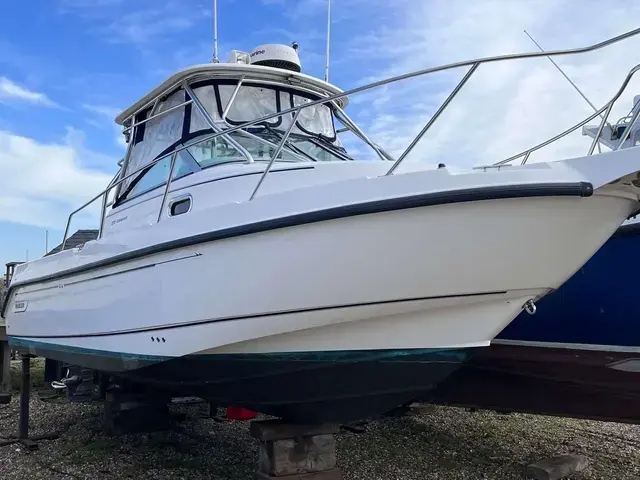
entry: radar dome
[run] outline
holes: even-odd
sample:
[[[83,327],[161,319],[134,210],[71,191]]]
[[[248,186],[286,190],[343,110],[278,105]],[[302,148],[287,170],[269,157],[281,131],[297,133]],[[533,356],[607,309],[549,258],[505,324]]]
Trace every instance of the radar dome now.
[[[289,70],[296,72],[301,72],[301,64],[296,49],[290,46],[279,44],[265,44],[254,49],[250,54],[250,61],[252,65],[260,65]]]

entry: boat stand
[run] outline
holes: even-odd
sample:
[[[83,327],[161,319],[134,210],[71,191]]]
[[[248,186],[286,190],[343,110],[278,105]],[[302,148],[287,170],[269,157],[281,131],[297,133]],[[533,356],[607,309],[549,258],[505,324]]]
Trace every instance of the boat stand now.
[[[341,480],[341,473],[337,466],[335,434],[339,432],[339,424],[314,425],[288,424],[280,419],[261,421],[252,421],[250,428],[250,435],[260,441],[259,468],[255,475],[256,480]]]
[[[8,404],[11,400],[11,380],[10,376],[11,368],[10,364],[11,360],[11,350],[8,342],[6,338],[5,330],[5,326],[0,326],[0,404]]]
[[[21,357],[22,364],[21,379],[20,404],[18,437],[17,442],[23,445],[29,450],[34,450],[38,449],[38,444],[29,438],[29,405],[31,384],[30,361],[32,356],[24,353]]]
[[[163,395],[149,392],[138,392],[130,390],[122,390],[115,388],[107,391],[105,396],[103,424],[105,432],[109,435],[118,435],[130,433],[148,432],[166,430],[172,426],[173,419],[168,408],[171,399]]]

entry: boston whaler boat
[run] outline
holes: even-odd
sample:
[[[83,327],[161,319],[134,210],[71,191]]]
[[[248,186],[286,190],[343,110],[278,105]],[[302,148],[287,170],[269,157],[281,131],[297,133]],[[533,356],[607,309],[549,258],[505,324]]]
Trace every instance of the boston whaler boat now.
[[[640,205],[635,180],[640,169],[640,156],[634,148],[554,162],[455,171],[402,162],[481,63],[541,56],[536,53],[487,58],[427,69],[344,92],[328,83],[301,73],[296,47],[264,45],[249,54],[233,51],[229,62],[200,65],[178,72],[117,117],[128,139],[128,153],[110,186],[91,201],[103,199],[98,240],[17,266],[3,311],[13,348],[98,371],[156,390],[203,397],[222,405],[238,405],[300,422],[345,421],[383,412],[417,397],[454,372],[475,347],[484,347],[524,308],[535,312],[535,301],[566,282]],[[368,138],[345,113],[348,95],[406,78],[468,65],[471,69],[402,155],[395,159]],[[370,147],[378,160],[354,161],[337,137],[336,120]],[[639,33],[640,29],[587,48],[545,53],[549,55],[576,53],[596,49]]]

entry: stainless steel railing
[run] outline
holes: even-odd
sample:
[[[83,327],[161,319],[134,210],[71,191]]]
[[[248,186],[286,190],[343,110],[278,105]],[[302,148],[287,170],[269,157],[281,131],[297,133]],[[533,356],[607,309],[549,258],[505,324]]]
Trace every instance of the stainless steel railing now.
[[[482,64],[530,58],[572,55],[594,51],[639,34],[640,27],[625,33],[596,44],[581,48],[502,55],[457,62],[424,69],[388,78],[336,94],[323,97],[316,100],[255,119],[236,126],[228,126],[222,130],[217,127],[209,115],[203,115],[215,133],[203,137],[194,142],[188,143],[126,175],[126,168],[131,147],[127,153],[122,171],[122,177],[69,215],[63,240],[63,249],[67,239],[71,221],[73,216],[104,195],[105,199],[112,189],[120,186],[123,182],[169,156],[173,156],[171,170],[173,171],[178,153],[195,145],[206,142],[221,136],[228,138],[231,133],[245,130],[249,127],[273,118],[294,113],[296,120],[301,110],[318,105],[330,104],[334,106],[341,98],[403,80],[443,71],[469,66],[470,68],[463,78],[401,155],[393,163],[385,175],[392,175],[412,150],[423,137],[471,77]],[[640,67],[636,66],[629,74],[619,91],[606,105],[590,117],[564,132],[538,145],[493,165],[500,165],[524,156],[522,163],[526,163],[531,153],[559,139],[577,129],[605,111],[606,112],[588,154],[591,155],[614,103],[619,97],[626,87],[630,79]],[[253,200],[276,159],[284,147],[295,121],[285,134],[248,200]],[[356,135],[367,143],[380,157],[391,158],[388,154],[371,142],[360,129],[354,129],[350,121],[346,124]],[[187,89],[193,102],[201,113],[204,108],[189,87],[189,83],[186,79],[182,85]],[[162,213],[173,175],[169,174],[157,221],[162,218]],[[241,86],[243,78],[241,77],[225,110],[225,117]],[[138,111],[131,115],[131,124],[128,128],[132,139],[137,125],[133,121]],[[625,141],[630,129],[638,118],[636,114],[630,124],[620,145]],[[154,107],[151,117],[144,121],[149,121],[155,117]],[[101,216],[107,215],[104,207]]]
[[[531,153],[540,149],[560,139],[578,129],[605,112],[600,123],[597,135],[592,142],[587,154],[592,155],[614,104],[619,98],[626,88],[631,79],[640,69],[640,64],[632,68],[627,75],[621,86],[614,96],[601,108],[585,119],[566,130],[551,138],[535,146],[521,152],[506,159],[495,163],[494,165],[502,165],[524,156],[523,160],[521,164],[525,164]],[[619,143],[616,148],[617,149],[624,143],[632,127],[638,119],[637,115],[632,118],[626,131],[624,140]]]

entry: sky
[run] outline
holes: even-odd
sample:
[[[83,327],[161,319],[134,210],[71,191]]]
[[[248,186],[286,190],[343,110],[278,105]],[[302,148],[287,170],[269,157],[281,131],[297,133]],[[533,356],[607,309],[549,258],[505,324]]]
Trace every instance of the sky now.
[[[212,0],[25,0],[5,3],[0,21],[0,263],[43,256],[47,230],[49,249],[60,242],[68,214],[104,189],[115,173],[126,148],[114,117],[181,67],[212,61]],[[640,5],[631,2],[587,0],[332,0],[330,82],[346,90],[389,76],[476,57],[538,50],[524,32],[525,28],[546,50],[587,46],[638,27]],[[541,58],[481,66],[407,160],[441,163],[462,168],[499,161],[562,131],[593,112],[547,59]],[[249,51],[261,44],[299,42],[303,72],[320,78],[324,76],[327,0],[218,0],[220,57],[224,61],[231,49]],[[373,139],[398,156],[466,72],[464,68],[413,79],[353,96],[346,111]],[[583,55],[559,57],[555,60],[598,108],[612,97],[631,68],[640,62],[640,35],[617,45]],[[585,154],[590,141],[578,132],[532,155],[531,161],[546,161]],[[634,94],[640,94],[640,80],[633,80],[613,110],[614,120],[629,112]],[[98,202],[93,210],[70,229],[98,227]],[[362,156],[367,148],[347,138],[346,146]]]

